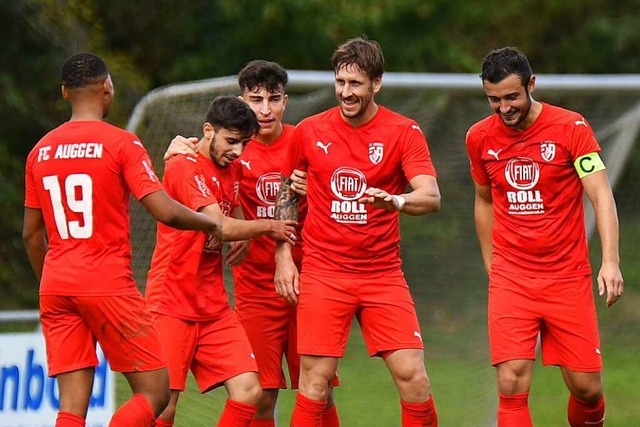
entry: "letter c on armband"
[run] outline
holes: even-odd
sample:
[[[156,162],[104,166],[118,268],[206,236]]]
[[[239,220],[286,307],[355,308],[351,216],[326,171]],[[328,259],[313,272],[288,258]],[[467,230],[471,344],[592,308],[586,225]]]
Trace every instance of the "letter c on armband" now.
[[[597,152],[593,152],[579,157],[574,161],[574,166],[580,178],[583,178],[596,172],[606,169],[605,165]]]

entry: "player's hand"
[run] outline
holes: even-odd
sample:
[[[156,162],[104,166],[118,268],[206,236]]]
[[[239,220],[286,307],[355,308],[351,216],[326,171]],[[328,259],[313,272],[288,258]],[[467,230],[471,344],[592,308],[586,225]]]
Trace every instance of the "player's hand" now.
[[[602,296],[606,293],[606,306],[609,307],[617,301],[621,297],[624,290],[624,281],[618,264],[610,262],[608,263],[603,263],[597,277],[599,295]]]
[[[277,240],[281,240],[290,244],[294,245],[297,238],[296,234],[296,230],[297,222],[293,220],[269,220],[270,226],[270,230],[268,234],[273,238]]]
[[[290,179],[292,180],[291,187],[292,190],[301,196],[306,196],[307,192],[307,172],[296,169],[294,169],[292,175],[291,173]]]
[[[173,138],[168,148],[163,157],[165,161],[174,155],[178,154],[197,155],[196,143],[200,140],[196,137],[185,138],[185,137],[178,135]]]
[[[365,195],[358,200],[359,203],[372,205],[373,207],[392,211],[399,211],[399,206],[397,200],[390,194],[384,190],[373,187],[369,187],[365,192]]]
[[[234,267],[240,264],[247,256],[249,252],[249,246],[250,240],[245,240],[241,241],[237,241],[229,242],[229,247],[228,251],[226,255],[226,263],[228,267]]]
[[[276,269],[274,279],[275,288],[277,293],[293,305],[297,304],[299,292],[299,272],[291,256],[290,252],[284,253],[280,253],[276,252]]]

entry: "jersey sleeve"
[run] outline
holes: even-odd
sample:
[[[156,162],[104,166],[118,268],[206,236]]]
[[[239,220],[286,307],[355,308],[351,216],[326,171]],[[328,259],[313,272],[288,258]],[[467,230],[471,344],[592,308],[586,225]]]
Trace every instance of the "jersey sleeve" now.
[[[404,149],[402,155],[402,166],[406,176],[409,181],[417,175],[426,175],[437,176],[435,168],[432,162],[426,139],[422,131],[415,122],[410,124],[405,134],[405,140]]]
[[[195,157],[183,155],[176,155],[167,161],[163,182],[165,187],[171,196],[181,203],[193,210],[197,211],[202,208],[218,202],[207,182],[205,175]]]
[[[35,182],[33,175],[33,167],[35,160],[36,152],[34,149],[29,155],[27,159],[25,170],[25,207],[36,209],[40,209],[41,207],[40,201],[37,192]]]
[[[157,191],[162,190],[162,186],[154,171],[151,161],[145,148],[136,136],[132,134],[126,134],[122,147],[122,161],[125,180],[134,197],[139,200],[152,193]]]
[[[470,170],[473,180],[480,185],[490,185],[490,180],[486,170],[483,165],[481,158],[481,149],[482,145],[480,140],[479,133],[468,130],[466,137],[466,148],[470,164]]]
[[[567,125],[571,127],[570,132],[570,146],[569,148],[571,161],[574,161],[581,156],[592,153],[601,151],[601,147],[597,141],[592,128],[584,118],[581,117],[577,120],[573,120]]]
[[[307,164],[305,156],[305,149],[304,151],[306,128],[304,121],[294,128],[288,144],[287,152],[282,163],[281,170],[282,174],[287,177],[291,176],[294,169],[307,170]]]

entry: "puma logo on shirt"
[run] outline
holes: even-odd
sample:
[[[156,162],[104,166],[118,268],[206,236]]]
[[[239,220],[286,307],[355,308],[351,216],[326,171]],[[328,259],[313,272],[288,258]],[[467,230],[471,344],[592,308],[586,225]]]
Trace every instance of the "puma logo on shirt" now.
[[[326,145],[321,142],[322,141],[317,141],[316,144],[316,146],[320,148],[324,151],[327,156],[328,154],[328,149],[331,144],[332,146],[332,142],[327,143]]]

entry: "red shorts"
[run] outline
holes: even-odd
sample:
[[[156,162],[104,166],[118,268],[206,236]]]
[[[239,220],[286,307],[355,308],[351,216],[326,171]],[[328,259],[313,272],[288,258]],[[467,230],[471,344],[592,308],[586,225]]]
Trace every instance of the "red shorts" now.
[[[252,299],[245,297],[235,297],[235,309],[238,319],[244,328],[256,358],[261,386],[265,389],[288,388],[282,366],[284,357],[286,360],[292,389],[298,387],[300,364],[300,358],[297,352],[296,325],[296,307],[278,296],[273,298],[266,298]]]
[[[402,272],[393,275],[375,278],[358,278],[328,277],[303,273],[300,278],[300,292],[298,307],[298,350],[300,354],[319,356],[343,357],[354,315],[358,319],[370,356],[383,356],[400,349],[424,349],[414,303]]]
[[[201,392],[205,393],[222,385],[226,381],[238,375],[248,372],[257,372],[257,368],[254,355],[243,328],[238,321],[235,314],[229,308],[219,319],[208,321],[188,321],[166,315],[156,313],[155,325],[160,337],[168,364],[171,389],[184,391],[188,372],[190,368]]]
[[[488,317],[492,364],[495,365],[505,361],[521,359],[535,360],[538,334],[541,342],[543,364],[562,366],[574,371],[585,372],[598,372],[602,370],[602,362],[596,312],[591,277],[587,276],[565,279],[528,278],[520,276],[507,277],[503,274],[493,272],[490,276]]]
[[[99,343],[111,368],[119,372],[139,372],[155,370],[166,366],[162,353],[161,346],[152,323],[152,318],[140,293],[130,295],[112,296],[64,296],[44,295],[40,296],[40,317],[46,344],[48,371],[50,376],[81,369],[97,366],[96,341]]]

